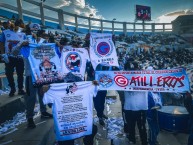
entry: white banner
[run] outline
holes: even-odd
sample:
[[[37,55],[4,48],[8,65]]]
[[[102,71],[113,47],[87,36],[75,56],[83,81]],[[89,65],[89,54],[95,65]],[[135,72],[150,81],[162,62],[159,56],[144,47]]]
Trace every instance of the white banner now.
[[[52,109],[54,120],[56,139],[59,141],[70,140],[78,138],[86,135],[90,135],[92,133],[93,119],[93,108],[92,104],[93,100],[93,96],[96,96],[97,91],[97,87],[92,84],[92,82],[86,81],[82,81],[84,82],[64,83],[51,84],[50,88],[44,95],[44,96],[43,100],[44,104],[52,103],[53,105]]]
[[[135,91],[143,91],[164,92],[186,92],[190,90],[189,82],[188,77],[184,69],[180,68],[178,69],[158,70],[154,70],[124,71],[96,71],[95,76],[95,81],[96,79],[99,83],[100,90],[114,90]]]
[[[91,33],[90,40],[90,57],[92,65],[95,71],[97,65],[101,63],[119,67],[117,53],[116,54],[116,49],[112,40],[112,34],[105,34],[95,33]]]
[[[62,52],[61,58],[62,70],[63,74],[65,75],[70,72],[74,74],[75,75],[79,76],[83,81],[84,79],[85,72],[86,66],[86,62],[91,60],[89,58],[88,51],[84,48],[64,48]]]

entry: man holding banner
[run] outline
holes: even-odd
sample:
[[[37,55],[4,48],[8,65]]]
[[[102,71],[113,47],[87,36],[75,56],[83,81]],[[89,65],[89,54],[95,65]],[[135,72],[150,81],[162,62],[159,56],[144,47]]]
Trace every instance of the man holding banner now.
[[[112,39],[112,34],[105,34],[91,33],[90,38],[90,56],[93,56],[91,57],[90,57],[93,68],[95,70],[106,71],[104,70],[109,71],[111,68],[111,66],[115,66],[119,67],[118,62],[118,60],[115,47],[113,42]],[[105,107],[105,100],[107,93],[107,91],[105,90],[101,90],[100,92],[99,90],[95,98],[93,99],[95,108],[97,112],[97,115],[99,119],[99,124],[103,126],[105,125],[103,118],[104,119],[108,119],[107,116],[105,116],[103,112]],[[107,77],[106,79],[108,79]]]
[[[127,123],[128,133],[129,133],[128,138],[130,142],[135,144],[136,143],[135,132],[135,125],[137,124],[142,144],[143,145],[147,145],[147,139],[146,122],[146,115],[148,108],[148,97],[147,92],[141,92],[143,91],[138,92],[130,91],[125,91],[124,94],[125,101],[124,104],[124,108],[125,118]],[[137,63],[133,63],[133,68],[134,70],[138,70],[139,68]],[[126,67],[125,68],[126,70],[130,70],[132,68]]]
[[[190,90],[189,85],[188,77],[185,72],[185,70],[181,68],[177,69],[163,70],[138,70],[138,66],[137,62],[132,63],[125,69],[131,71],[110,71],[112,72],[104,71],[96,71],[95,78],[99,82],[100,90],[121,90],[125,91],[125,99],[124,108],[126,111],[126,120],[129,125],[129,140],[135,144],[135,127],[135,123],[137,123],[140,134],[141,140],[143,145],[147,145],[147,135],[145,126],[146,118],[146,111],[148,108],[147,91],[156,92],[186,92]]]

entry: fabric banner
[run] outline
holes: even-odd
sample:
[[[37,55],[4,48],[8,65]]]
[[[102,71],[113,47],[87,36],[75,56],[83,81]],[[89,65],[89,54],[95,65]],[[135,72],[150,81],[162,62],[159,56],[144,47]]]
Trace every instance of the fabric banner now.
[[[95,70],[97,65],[101,63],[119,67],[117,53],[116,54],[116,49],[112,40],[112,34],[105,34],[95,33],[91,33],[90,40],[90,56],[93,56],[89,59],[91,59],[91,62],[94,69]]]
[[[133,91],[143,91],[164,92],[185,92],[190,90],[188,77],[186,74],[185,70],[181,68],[177,69],[163,70],[153,70],[133,71],[96,71],[95,79],[99,82],[99,86],[100,90],[114,90]]]
[[[61,65],[60,60],[56,52],[56,48],[55,44],[48,43],[46,44],[31,44],[28,46],[26,46],[30,48],[22,48],[22,54],[26,57],[26,52],[28,52],[27,57],[28,60],[31,67],[32,77],[33,85],[36,86],[47,84],[49,84],[59,82],[63,82],[63,79]],[[27,50],[29,51],[24,51]],[[25,54],[23,54],[24,52]]]
[[[61,57],[62,71],[64,75],[65,75],[70,72],[74,74],[75,75],[79,76],[82,80],[84,80],[86,65],[87,62],[90,61],[88,53],[88,52],[89,51],[84,48],[64,48],[62,52]]]
[[[91,81],[82,81],[84,82],[64,83],[50,84],[50,88],[44,95],[44,96],[43,100],[44,104],[52,103],[53,105],[52,109],[54,120],[55,131],[56,135],[56,139],[59,141],[70,140],[78,138],[83,136],[92,134],[93,118],[93,96],[96,96],[97,92],[97,87],[93,85]]]

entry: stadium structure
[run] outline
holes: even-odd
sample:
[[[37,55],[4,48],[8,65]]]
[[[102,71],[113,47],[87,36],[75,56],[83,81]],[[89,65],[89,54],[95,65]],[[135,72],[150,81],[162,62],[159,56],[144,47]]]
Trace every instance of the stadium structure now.
[[[97,19],[92,17],[91,13],[89,17],[78,15],[64,11],[63,10],[54,8],[50,6],[44,4],[44,2],[37,2],[29,0],[16,0],[16,6],[12,3],[0,3],[1,9],[0,8],[1,17],[4,18],[11,18],[14,14],[16,18],[18,18],[22,19],[26,22],[31,21],[34,23],[38,23],[53,29],[59,29],[63,30],[67,29],[84,33],[93,32],[110,33],[115,34],[119,34],[130,35],[134,33],[147,33],[162,32],[169,33],[167,32],[172,32],[172,23],[152,23],[151,21],[133,22],[126,22],[116,21],[115,19],[111,20]],[[34,12],[30,11],[26,9],[26,5],[36,7],[40,10],[36,12]],[[49,14],[53,14],[52,16]]]

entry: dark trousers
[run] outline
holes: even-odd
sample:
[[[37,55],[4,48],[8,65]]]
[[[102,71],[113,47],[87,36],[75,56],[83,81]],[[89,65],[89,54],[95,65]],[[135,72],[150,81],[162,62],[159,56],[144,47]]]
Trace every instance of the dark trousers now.
[[[24,62],[22,58],[19,58],[9,57],[9,63],[5,63],[5,72],[9,85],[11,89],[11,90],[15,90],[15,86],[13,74],[14,73],[14,69],[16,69],[17,77],[18,89],[21,90],[23,89],[23,82],[24,78],[23,74],[24,72]]]
[[[93,145],[94,143],[94,136],[96,135],[97,131],[98,130],[96,125],[93,124],[92,134],[90,135],[85,136],[83,139],[84,145]],[[66,141],[60,141],[59,140],[58,145],[74,145],[74,140],[70,140]]]
[[[46,111],[46,107],[43,103],[43,95],[40,94],[42,93],[39,93],[40,92],[40,88],[35,88],[32,83],[32,78],[31,76],[27,76],[25,81],[26,93],[25,98],[24,96],[26,108],[26,118],[33,118],[34,114],[34,109],[36,101],[36,96],[38,91],[38,94],[39,102],[40,106],[40,110],[41,112],[45,112]]]
[[[102,118],[104,109],[105,107],[105,100],[107,93],[106,89],[105,91],[98,91],[96,97],[93,98],[94,106],[96,110],[97,114],[98,117],[101,118]]]
[[[188,140],[188,145],[193,145],[193,116],[191,116],[190,121],[190,132]]]
[[[150,145],[155,145],[157,140],[157,137],[159,133],[160,128],[159,130],[159,125],[157,120],[147,119],[149,128],[149,133],[148,131],[149,137],[148,136],[149,144]]]
[[[125,101],[124,98],[125,100],[124,95],[124,91],[117,91],[119,95],[119,98],[121,102],[122,110],[122,115],[124,123],[124,132],[127,133],[128,133],[128,128],[127,123],[125,118],[124,107],[124,103]]]
[[[137,126],[139,131],[140,138],[142,143],[142,145],[146,145],[148,144],[147,142],[147,138],[146,125],[145,127],[146,121],[146,111],[144,110],[136,111],[128,110],[123,111],[125,112],[125,118],[127,122],[129,135],[129,140],[135,143],[136,143],[135,132],[135,127],[137,122]]]

